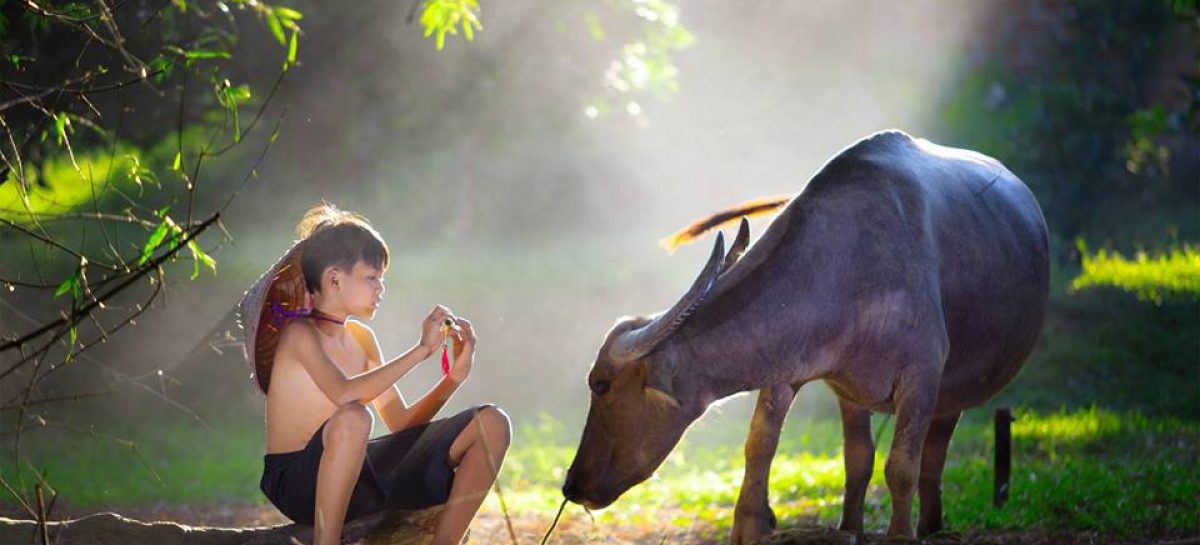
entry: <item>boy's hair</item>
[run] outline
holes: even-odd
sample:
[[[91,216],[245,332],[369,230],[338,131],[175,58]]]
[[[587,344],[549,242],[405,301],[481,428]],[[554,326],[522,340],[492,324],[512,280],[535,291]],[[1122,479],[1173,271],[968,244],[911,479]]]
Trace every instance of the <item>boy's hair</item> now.
[[[378,232],[360,215],[341,210],[331,204],[323,202],[307,211],[295,230],[304,245],[300,258],[306,290],[312,294],[320,290],[320,276],[330,266],[349,272],[357,261],[362,260],[365,264],[380,270],[386,270],[389,262],[389,249]]]

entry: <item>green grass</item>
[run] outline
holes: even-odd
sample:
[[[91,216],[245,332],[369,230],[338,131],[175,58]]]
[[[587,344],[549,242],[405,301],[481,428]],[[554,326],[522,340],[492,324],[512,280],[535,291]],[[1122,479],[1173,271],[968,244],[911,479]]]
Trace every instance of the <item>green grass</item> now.
[[[1122,413],[1093,409],[1044,413],[1020,409],[1013,427],[1014,466],[1010,504],[1001,509],[992,508],[992,437],[990,416],[980,411],[969,414],[960,425],[952,444],[943,487],[946,519],[952,528],[1041,528],[1091,531],[1124,536],[1200,529],[1200,465],[1200,424],[1171,418],[1151,418],[1135,412]],[[732,511],[742,478],[741,444],[703,445],[685,443],[668,459],[653,479],[635,488],[596,518],[603,523],[635,523],[666,519],[687,527],[698,517],[722,532],[732,524]],[[841,513],[844,473],[842,464],[840,423],[833,421],[798,421],[787,425],[771,473],[771,501],[783,526],[815,519],[823,524],[836,525]],[[536,514],[552,513],[561,499],[557,491],[574,447],[566,445],[530,449],[519,440],[505,471],[509,509]],[[867,528],[884,531],[891,509],[882,470],[892,431],[887,426],[881,439],[868,499]],[[548,433],[529,433],[525,441]]]
[[[1159,306],[1167,299],[1183,299],[1200,300],[1200,251],[1190,245],[1175,246],[1153,256],[1143,251],[1137,252],[1132,260],[1117,252],[1112,252],[1102,249],[1093,255],[1088,253],[1086,246],[1080,241],[1079,246],[1082,257],[1082,273],[1071,282],[1071,289],[1076,290],[1105,286],[1118,288],[1133,294],[1142,300],[1150,301]]]
[[[254,496],[261,471],[262,431],[241,427],[213,426],[213,432],[198,426],[176,426],[130,433],[109,430],[102,434],[91,434],[86,430],[51,427],[26,431],[22,443],[20,472],[16,471],[10,445],[0,462],[0,475],[10,484],[30,491],[39,473],[60,496],[59,502],[78,508],[166,503],[216,503],[232,501],[260,502]],[[13,502],[11,495],[6,493],[3,501]]]
[[[946,471],[943,494],[947,523],[954,529],[1033,528],[1092,531],[1119,536],[1191,531],[1200,528],[1200,463],[1200,422],[1091,408],[1046,412],[1018,409],[1013,427],[1014,453],[1011,499],[1005,508],[992,509],[992,437],[990,416],[984,411],[969,412],[955,434]],[[90,437],[77,431],[49,428],[30,434],[25,452],[67,504],[80,508],[154,504],[158,502],[200,504],[266,502],[256,489],[261,465],[261,431],[248,426],[213,426],[220,434],[197,427],[171,427],[135,441],[136,449],[110,437]],[[670,524],[689,527],[698,520],[720,533],[729,528],[743,469],[739,436],[746,430],[744,422],[719,416],[697,426],[650,480],[626,493],[614,506],[595,514],[599,524]],[[783,526],[811,521],[832,525],[840,518],[843,480],[840,422],[796,419],[786,426],[772,470],[771,500]],[[549,519],[561,501],[559,489],[573,454],[576,433],[546,414],[517,422],[515,440],[501,480],[510,513]],[[891,421],[877,416],[876,424],[884,426],[868,500],[867,526],[877,532],[885,529],[890,510],[882,466],[890,441]],[[9,455],[0,462],[0,474],[11,484],[23,480],[28,491],[36,479],[27,464],[18,475]],[[500,510],[493,494],[484,509]]]

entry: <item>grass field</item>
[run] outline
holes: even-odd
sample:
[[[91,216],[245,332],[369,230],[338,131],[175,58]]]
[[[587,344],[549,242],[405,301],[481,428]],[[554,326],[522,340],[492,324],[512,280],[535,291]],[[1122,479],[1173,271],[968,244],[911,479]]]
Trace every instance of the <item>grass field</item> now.
[[[1200,530],[1200,463],[1200,424],[1166,417],[1150,418],[1139,413],[1088,409],[1045,413],[1019,409],[1014,427],[1014,469],[1010,503],[1002,509],[992,509],[992,446],[990,414],[981,410],[968,413],[955,435],[945,476],[944,497],[946,518],[951,529],[1041,528],[1088,531],[1113,536],[1172,535]],[[198,505],[263,504],[256,485],[261,467],[260,431],[245,426],[211,431],[176,426],[152,437],[133,438],[136,448],[110,437],[81,435],[81,430],[48,429],[27,453],[71,510],[130,507],[161,502]],[[722,414],[701,423],[651,480],[631,490],[613,506],[595,514],[596,525],[654,529],[700,527],[709,538],[723,536],[732,522],[732,509],[742,477],[739,436],[746,426]],[[787,424],[772,471],[771,498],[782,527],[813,522],[835,526],[840,515],[843,473],[839,422],[798,420]],[[515,442],[500,480],[510,514],[519,519],[550,519],[562,500],[558,489],[574,452],[574,431],[545,414],[517,423]],[[885,530],[889,508],[881,464],[889,442],[891,420],[876,417],[882,438],[868,501],[867,526],[874,531]],[[0,469],[9,483],[37,480],[28,464],[17,475],[10,457],[5,457]],[[501,509],[494,494],[483,508],[494,515]]]

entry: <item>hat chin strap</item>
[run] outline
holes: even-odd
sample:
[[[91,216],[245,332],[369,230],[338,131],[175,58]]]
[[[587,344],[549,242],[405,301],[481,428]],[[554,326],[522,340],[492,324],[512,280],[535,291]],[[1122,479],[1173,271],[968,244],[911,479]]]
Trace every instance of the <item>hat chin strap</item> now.
[[[282,327],[285,320],[289,320],[304,317],[322,320],[338,324],[339,325],[344,325],[345,319],[338,319],[328,315],[314,307],[292,310],[284,309],[277,301],[272,301],[270,310],[272,323],[276,328]]]

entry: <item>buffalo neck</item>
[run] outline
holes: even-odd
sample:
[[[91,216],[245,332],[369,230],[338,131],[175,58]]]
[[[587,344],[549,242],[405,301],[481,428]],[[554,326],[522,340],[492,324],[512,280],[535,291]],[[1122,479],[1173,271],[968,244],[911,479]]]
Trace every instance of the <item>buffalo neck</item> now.
[[[820,377],[832,362],[824,355],[836,341],[838,303],[821,294],[829,292],[812,265],[815,255],[790,255],[786,245],[770,260],[742,277],[739,283],[702,304],[671,340],[679,351],[682,368],[698,377],[715,400],[743,391],[759,389],[772,384],[806,382]],[[793,265],[785,267],[778,266],[783,259]]]

